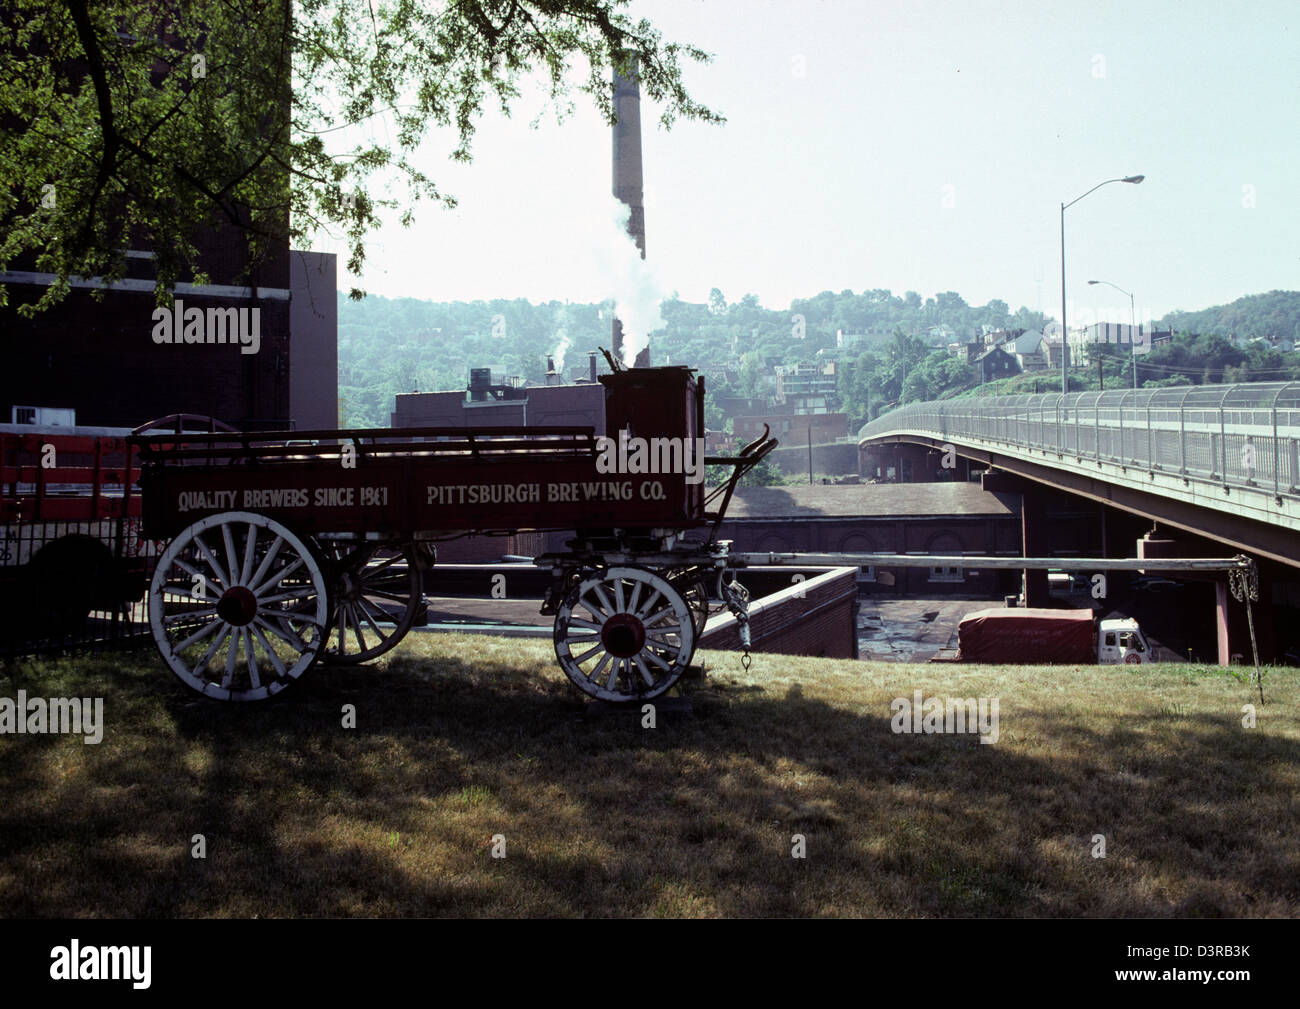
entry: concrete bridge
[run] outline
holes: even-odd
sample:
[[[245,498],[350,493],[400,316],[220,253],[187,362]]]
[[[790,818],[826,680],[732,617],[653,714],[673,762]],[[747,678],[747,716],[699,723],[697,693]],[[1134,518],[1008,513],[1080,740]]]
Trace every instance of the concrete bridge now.
[[[1262,602],[1274,582],[1288,598],[1300,584],[1300,382],[1177,387],[1001,397],[973,397],[913,404],[889,412],[863,427],[858,438],[863,473],[901,480],[964,479],[974,467],[986,469],[985,485],[994,490],[1021,490],[1025,556],[1053,553],[1039,531],[1041,514],[1034,488],[1051,488],[1150,519],[1167,529],[1180,530],[1202,543],[1153,546],[1152,551],[1186,549],[1182,556],[1206,556],[1204,540],[1220,546],[1225,556],[1242,551],[1261,560]],[[1231,650],[1227,594],[1220,590],[1221,651]],[[1046,596],[1046,574],[1026,573],[1026,595],[1039,600]]]

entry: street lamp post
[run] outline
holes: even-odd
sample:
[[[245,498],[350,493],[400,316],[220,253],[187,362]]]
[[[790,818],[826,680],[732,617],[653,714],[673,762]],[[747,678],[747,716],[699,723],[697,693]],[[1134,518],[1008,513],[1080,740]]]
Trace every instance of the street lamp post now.
[[[1132,366],[1133,389],[1137,390],[1136,349],[1135,336],[1136,332],[1135,323],[1134,295],[1114,284],[1106,281],[1088,280],[1089,285],[1105,284],[1130,297],[1131,318],[1130,339]]]
[[[1111,179],[1098,184],[1077,198],[1067,203],[1062,203],[1060,209],[1061,259],[1061,281],[1062,317],[1061,321],[1062,349],[1062,395],[1068,393],[1068,332],[1066,316],[1065,243],[1064,228],[1064,211],[1102,186],[1115,182],[1137,184],[1143,181],[1145,175],[1135,175],[1126,177]]]

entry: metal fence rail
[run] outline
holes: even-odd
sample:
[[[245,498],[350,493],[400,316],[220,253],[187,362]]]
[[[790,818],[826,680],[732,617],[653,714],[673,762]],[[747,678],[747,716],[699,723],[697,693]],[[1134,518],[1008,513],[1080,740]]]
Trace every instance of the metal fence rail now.
[[[0,521],[0,655],[5,657],[71,650],[97,650],[149,640],[150,631],[143,592],[152,571],[153,557],[141,556],[137,518],[118,517],[91,521]]]
[[[1112,463],[1222,485],[1270,491],[1277,497],[1300,497],[1300,382],[1194,386],[959,399],[910,404],[883,415],[860,429],[859,441],[899,434],[923,434],[947,440],[977,441],[1054,454],[1059,458]]]

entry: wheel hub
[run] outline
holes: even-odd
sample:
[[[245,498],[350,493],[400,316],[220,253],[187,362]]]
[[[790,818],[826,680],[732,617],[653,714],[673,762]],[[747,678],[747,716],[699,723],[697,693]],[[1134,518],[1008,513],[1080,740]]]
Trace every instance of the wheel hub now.
[[[646,638],[645,629],[641,620],[629,613],[617,613],[604,622],[601,632],[602,642],[609,653],[619,658],[630,658],[638,654],[644,646]]]
[[[256,615],[258,606],[256,596],[245,586],[235,586],[224,592],[216,607],[217,614],[226,622],[235,626],[243,626],[252,622]]]

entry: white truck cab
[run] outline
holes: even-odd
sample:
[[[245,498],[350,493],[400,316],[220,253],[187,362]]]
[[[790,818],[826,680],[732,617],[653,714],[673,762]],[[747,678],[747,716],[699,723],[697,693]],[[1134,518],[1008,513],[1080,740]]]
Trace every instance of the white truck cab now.
[[[1137,621],[1131,618],[1113,618],[1100,620],[1097,638],[1098,645],[1097,664],[1142,664],[1156,661]]]

